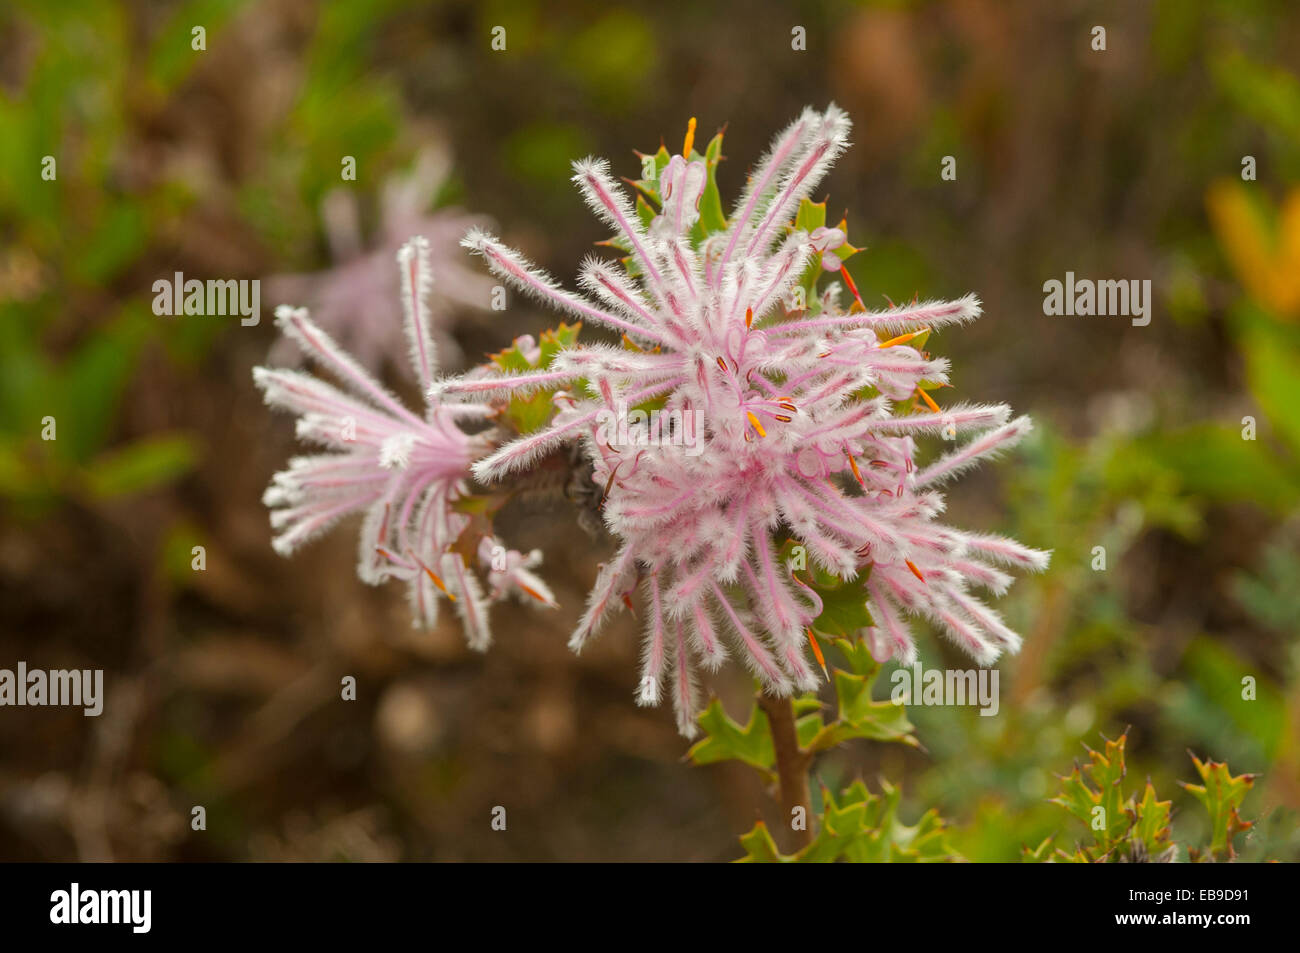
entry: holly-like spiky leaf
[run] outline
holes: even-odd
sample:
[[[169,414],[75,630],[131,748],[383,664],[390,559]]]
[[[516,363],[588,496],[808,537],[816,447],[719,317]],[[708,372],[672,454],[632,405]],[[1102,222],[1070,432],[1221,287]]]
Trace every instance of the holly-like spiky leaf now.
[[[835,747],[847,740],[862,738],[878,741],[893,742],[920,747],[904,706],[889,700],[879,701],[872,700],[871,689],[874,676],[856,675],[836,670],[833,674],[838,704],[837,718],[814,733],[805,746],[811,751],[820,751]]]
[[[521,373],[548,368],[561,350],[574,346],[581,328],[581,321],[573,324],[561,323],[556,329],[543,331],[539,337],[537,357],[529,359],[518,340],[509,347],[490,356],[490,360],[501,370],[508,373]],[[554,411],[552,399],[556,389],[543,389],[524,396],[516,395],[511,397],[502,415],[520,434],[530,433],[543,427],[549,422]]]
[[[1035,847],[1031,848],[1026,845],[1022,845],[1022,858],[1024,862],[1033,863],[1040,863],[1047,862],[1050,858],[1053,840],[1053,836],[1049,835]]]
[[[639,193],[643,193],[651,198],[656,205],[662,206],[662,199],[659,193],[659,183],[661,175],[671,159],[671,155],[666,146],[661,143],[659,148],[654,154],[636,153],[641,165],[642,177],[633,183]]]
[[[1208,850],[1193,849],[1190,854],[1193,860],[1235,859],[1236,851],[1233,842],[1235,835],[1253,827],[1253,822],[1240,818],[1239,809],[1246,795],[1253,786],[1256,775],[1248,774],[1233,776],[1225,763],[1209,759],[1202,761],[1192,754],[1191,758],[1203,783],[1198,785],[1182,783],[1183,788],[1193,795],[1207,810],[1211,818],[1212,838]]]
[[[1069,775],[1061,778],[1062,790],[1051,802],[1060,805],[1084,823],[1093,834],[1094,846],[1082,850],[1089,860],[1105,858],[1125,836],[1132,823],[1132,817],[1126,812],[1122,783],[1125,773],[1124,751],[1127,733],[1113,741],[1106,739],[1103,753],[1087,748],[1090,764],[1081,768],[1077,763]]]
[[[1131,819],[1131,838],[1142,843],[1146,856],[1159,856],[1168,850],[1171,845],[1170,837],[1171,801],[1159,801],[1153,786],[1148,778],[1142,800],[1131,804],[1125,809]]]
[[[1054,858],[1066,862],[1169,862],[1177,859],[1179,848],[1171,839],[1171,801],[1160,801],[1150,780],[1146,782],[1140,801],[1134,794],[1126,797],[1121,787],[1125,774],[1126,732],[1114,741],[1107,741],[1103,752],[1089,750],[1089,764],[1085,767],[1076,766],[1070,775],[1062,778],[1062,791],[1052,802],[1058,804],[1085,823],[1094,835],[1092,845],[1076,845],[1073,851],[1057,850]],[[1256,776],[1250,775],[1232,776],[1225,763],[1202,761],[1192,756],[1203,784],[1182,784],[1210,813],[1212,830],[1211,843],[1205,848],[1189,847],[1188,856],[1192,861],[1232,860],[1236,855],[1232,837],[1254,825],[1240,818],[1239,809]],[[1044,861],[1051,837],[1037,848],[1023,851],[1026,861]],[[1116,804],[1121,805],[1122,819],[1116,823]]]
[[[771,770],[775,760],[774,748],[767,716],[756,705],[751,712],[748,722],[742,726],[726,714],[719,700],[715,698],[704,712],[699,715],[698,722],[705,734],[704,738],[691,747],[687,755],[697,766],[728,760],[738,760],[766,772]]]
[[[905,824],[897,817],[902,792],[886,782],[882,782],[882,794],[872,794],[860,779],[842,792],[838,799],[828,789],[822,788],[824,810],[817,835],[811,844],[792,854],[782,854],[762,821],[739,840],[747,855],[740,862],[785,863],[826,863],[838,861],[861,863],[950,861],[960,859],[947,843],[947,825],[935,810],[927,811],[914,826]]]
[[[870,646],[865,639],[854,637],[837,639],[832,643],[838,651],[843,655],[849,666],[848,670],[854,674],[875,677],[880,670],[881,666],[871,654]]]
[[[837,711],[833,721],[826,723],[815,695],[807,695],[796,701],[797,731],[801,747],[812,752],[827,750],[845,741],[857,738],[887,742],[893,742],[920,747],[904,706],[890,700],[874,701],[871,690],[881,667],[871,656],[868,648],[860,640],[838,639],[833,643],[849,662],[851,672],[835,669],[832,674],[836,692]]]
[[[737,862],[744,863],[778,863],[789,862],[794,858],[781,853],[765,823],[759,820],[751,830],[738,839],[746,855]]]

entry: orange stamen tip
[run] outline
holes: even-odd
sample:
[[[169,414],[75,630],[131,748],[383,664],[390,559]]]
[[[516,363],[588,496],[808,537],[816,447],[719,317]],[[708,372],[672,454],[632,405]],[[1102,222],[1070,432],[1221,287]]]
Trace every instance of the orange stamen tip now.
[[[933,413],[941,413],[940,408],[924,389],[918,387],[918,391],[922,399]]]
[[[622,601],[631,613],[635,616],[635,607],[631,599],[629,594],[625,592],[622,595]]]
[[[746,327],[749,328],[752,326],[753,318],[753,312],[752,308],[746,308]]]
[[[424,566],[424,570],[434,584],[452,601],[456,601],[456,596],[449,591],[441,578],[428,567]]]
[[[926,582],[925,577],[920,569],[910,560],[905,560],[906,565],[917,578],[924,583]]]
[[[879,344],[881,349],[904,344],[912,340],[928,329],[922,329],[897,336]]]
[[[718,366],[725,372],[728,370],[727,365],[723,358],[720,356],[716,358]]]
[[[840,273],[853,296],[856,304],[860,306],[865,310],[865,306],[863,303],[855,283],[847,269],[841,266]]]
[[[521,590],[538,601],[549,606],[554,604],[550,601],[530,587],[521,582],[517,584]]]
[[[750,423],[753,427],[760,437],[765,437],[766,433],[759,420],[752,412],[747,411],[746,415]]]
[[[846,454],[853,473],[859,484],[865,488],[865,483],[862,477],[861,472],[854,458],[851,454]]]
[[[691,117],[688,121],[687,130],[683,145],[682,154],[683,158],[689,159],[691,151],[693,147],[697,122],[696,117]]]
[[[806,628],[806,633],[813,650],[815,656],[825,676],[829,679],[829,675],[823,653],[819,644],[811,628]]]

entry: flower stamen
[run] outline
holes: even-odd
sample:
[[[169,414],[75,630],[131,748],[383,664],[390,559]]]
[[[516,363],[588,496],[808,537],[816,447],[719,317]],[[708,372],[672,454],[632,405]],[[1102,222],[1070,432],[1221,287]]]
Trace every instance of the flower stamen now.
[[[812,629],[810,627],[805,630],[815,657],[821,668],[825,676],[829,681],[829,675],[823,653]]]
[[[882,349],[905,344],[929,330],[928,328],[923,328],[918,330],[903,334],[892,338],[879,344],[878,347]]]

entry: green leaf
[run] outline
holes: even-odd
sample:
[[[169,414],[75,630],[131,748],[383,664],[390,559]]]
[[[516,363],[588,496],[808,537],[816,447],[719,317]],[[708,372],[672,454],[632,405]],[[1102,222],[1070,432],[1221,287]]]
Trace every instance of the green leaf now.
[[[826,218],[826,202],[814,203],[805,197],[801,202],[795,219],[794,230],[811,233],[814,229],[824,226]],[[821,263],[819,257],[814,255],[806,265],[797,282],[797,286],[803,290],[804,300],[811,313],[815,313],[820,309],[816,300],[816,285],[822,271]]]
[[[835,647],[842,653],[849,665],[849,670],[855,674],[874,678],[879,671],[881,666],[875,660],[870,651],[870,646],[865,640],[856,638],[841,638],[834,641]]]
[[[1156,856],[1167,850],[1170,845],[1171,800],[1159,801],[1153,786],[1148,778],[1142,800],[1128,809],[1132,820],[1132,836],[1138,839],[1145,848],[1147,855]]]
[[[1277,129],[1300,145],[1300,80],[1286,67],[1260,62],[1236,50],[1216,56],[1212,62],[1212,73],[1220,87],[1239,108],[1270,129]]]
[[[1300,465],[1300,412],[1300,343],[1290,331],[1275,322],[1256,316],[1239,332],[1240,343],[1245,359],[1247,378],[1252,393],[1274,431],[1287,445],[1294,462]]]
[[[803,231],[809,233],[820,227],[824,227],[826,222],[826,202],[815,203],[805,197],[800,203],[796,216],[794,227],[794,231]]]
[[[197,459],[197,442],[188,435],[173,434],[148,437],[120,449],[116,449],[100,456],[87,466],[84,476],[85,485],[94,496],[104,500],[147,491],[174,480],[188,471]]]
[[[88,338],[60,371],[62,405],[58,411],[58,449],[68,460],[85,461],[108,441],[121,398],[134,370],[142,347],[151,330],[142,305],[136,302],[128,305],[120,315]]]
[[[556,329],[543,331],[538,342],[538,355],[534,361],[524,354],[518,340],[510,347],[490,356],[490,360],[503,372],[515,374],[548,368],[560,351],[574,346],[582,324],[578,322],[571,325],[562,322]],[[526,396],[512,395],[502,415],[521,434],[531,433],[547,425],[554,412],[553,397],[557,388],[545,388]]]
[[[1168,509],[1181,493],[1214,501],[1251,503],[1275,511],[1290,511],[1300,499],[1300,480],[1279,463],[1275,455],[1260,440],[1243,440],[1239,427],[1202,424],[1176,430],[1149,434],[1113,454],[1107,465],[1106,481],[1115,492],[1133,491],[1147,509]]]
[[[706,165],[707,176],[704,190],[701,196],[699,207],[700,216],[693,228],[693,239],[696,246],[709,236],[728,228],[716,179],[717,167],[722,158],[721,151],[724,134],[720,131],[715,135],[706,148],[703,159]]]
[[[947,825],[935,810],[927,811],[915,825],[903,824],[898,815],[902,792],[887,782],[882,782],[882,794],[872,794],[859,779],[843,791],[838,799],[826,787],[822,789],[823,812],[817,834],[811,843],[794,854],[782,854],[762,821],[739,839],[746,855],[741,862],[784,863],[826,863],[841,861],[858,863],[951,861],[960,859],[947,842]]]
[[[1208,759],[1204,762],[1192,755],[1192,759],[1203,784],[1182,784],[1206,809],[1210,816],[1212,829],[1212,838],[1207,858],[1204,851],[1192,851],[1193,859],[1232,859],[1237,855],[1232,838],[1254,826],[1253,822],[1241,820],[1239,809],[1245,797],[1253,786],[1256,776],[1252,774],[1233,776],[1225,763]]]
[[[648,177],[644,176],[634,182],[638,190],[650,196],[656,205],[662,206],[662,198],[659,193],[659,182],[663,171],[671,159],[671,155],[666,147],[662,144],[654,154],[636,153],[642,165],[642,172],[649,171],[645,169],[645,159],[653,159],[652,175]]]
[[[767,716],[755,705],[746,724],[742,726],[727,715],[716,697],[706,710],[699,715],[698,721],[707,736],[688,750],[688,756],[697,766],[728,760],[738,760],[764,771],[770,771],[776,758]]]
[[[819,751],[835,747],[848,740],[859,738],[878,741],[900,743],[919,748],[919,742],[914,733],[914,727],[908,718],[905,706],[889,700],[874,701],[870,690],[876,675],[857,675],[835,670],[833,674],[838,704],[837,719],[822,729],[807,745],[810,750]]]
[[[781,854],[767,827],[763,822],[759,821],[752,830],[741,836],[739,840],[742,847],[746,852],[746,856],[738,860],[739,863],[774,863],[787,862],[791,859]]]
[[[1083,768],[1076,764],[1070,775],[1061,778],[1061,793],[1050,802],[1063,807],[1086,825],[1094,840],[1094,847],[1082,851],[1087,858],[1095,860],[1107,856],[1126,837],[1134,817],[1126,811],[1122,782],[1126,772],[1124,752],[1127,734],[1122,734],[1117,740],[1105,740],[1104,752],[1088,749],[1090,763]],[[1099,819],[1103,826],[1098,830],[1094,826]],[[1098,807],[1105,813],[1097,814]]]

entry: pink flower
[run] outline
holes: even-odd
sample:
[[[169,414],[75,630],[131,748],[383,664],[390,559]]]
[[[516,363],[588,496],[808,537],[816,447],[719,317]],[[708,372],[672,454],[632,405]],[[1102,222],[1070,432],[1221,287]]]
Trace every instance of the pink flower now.
[[[404,373],[408,370],[402,328],[391,319],[396,303],[391,275],[393,255],[413,234],[427,238],[431,266],[439,278],[439,295],[429,303],[432,334],[439,350],[451,363],[459,360],[459,350],[448,330],[454,308],[487,309],[493,282],[465,266],[455,242],[478,220],[454,208],[426,211],[446,179],[449,161],[441,151],[427,150],[420,155],[411,174],[386,182],[381,197],[381,217],[373,248],[364,251],[356,197],[352,190],[338,188],[327,194],[320,207],[334,266],[320,273],[276,275],[268,279],[268,293],[273,299],[306,302],[311,308],[317,324],[352,354],[362,367],[377,373],[387,361]],[[268,359],[274,364],[293,364],[298,356],[287,337],[275,344]]]
[[[627,336],[624,349],[591,344],[563,352],[544,373],[442,380],[431,391],[437,399],[496,396],[587,381],[587,394],[567,394],[549,427],[511,442],[473,465],[483,480],[501,479],[566,441],[582,440],[599,486],[608,486],[603,519],[622,546],[600,574],[570,644],[578,650],[638,583],[647,607],[640,703],[655,705],[666,690],[674,698],[679,728],[690,736],[699,706],[694,668],[720,666],[730,644],[771,693],[815,688],[819,677],[806,656],[807,631],[822,612],[822,599],[777,556],[783,541],[793,539],[820,568],[861,584],[875,625],[863,632],[879,656],[910,662],[917,654],[906,616],[925,616],[984,665],[1021,641],[971,590],[1005,591],[1011,580],[1003,568],[1042,569],[1049,556],[1006,538],[963,532],[935,522],[944,507],[938,484],[1018,441],[1031,427],[1026,417],[1011,421],[1005,405],[957,405],[941,411],[921,386],[947,383],[949,366],[914,347],[924,330],[966,322],[980,314],[975,297],[867,311],[859,299],[847,310],[840,306],[838,283],[799,311],[787,306],[811,261],[838,272],[841,229],[792,230],[796,212],[847,144],[849,118],[834,105],[821,114],[808,109],[775,139],[725,228],[699,241],[691,237],[705,178],[704,162],[686,147],[665,166],[658,186],[662,207],[647,229],[600,160],[576,162],[574,180],[595,212],[611,225],[638,278],[607,262],[588,259],[579,279],[588,297],[569,293],[490,235],[474,230],[464,239],[499,276],[567,313]],[[656,399],[671,418],[703,411],[703,448],[687,446],[685,427],[652,444],[616,447],[600,425],[613,411]],[[975,436],[922,468],[917,463],[917,438]],[[931,409],[916,414],[908,406],[919,399]]]
[[[510,596],[531,598],[549,608],[556,608],[558,604],[548,586],[532,570],[541,564],[543,558],[541,550],[535,549],[527,554],[514,550],[508,550],[492,537],[484,536],[480,542],[478,554],[480,565],[487,574],[490,593],[493,600],[503,600]]]
[[[471,521],[453,505],[467,493],[470,464],[493,446],[487,434],[468,435],[456,424],[460,417],[484,418],[489,408],[476,405],[427,406],[422,417],[406,408],[309,319],[306,309],[278,308],[277,324],[306,354],[346,385],[342,390],[299,370],[254,368],[254,379],[269,405],[298,415],[297,436],[327,449],[323,453],[291,459],[289,468],[276,474],[264,497],[275,530],[274,549],[285,557],[350,514],[365,513],[359,544],[358,575],[372,585],[394,577],[407,581],[415,623],[434,625],[440,592],[454,601],[472,647],[485,650],[490,641],[486,599],[480,583],[456,548]],[[431,384],[437,371],[427,300],[432,281],[426,240],[416,237],[399,251],[404,325],[412,366],[423,388]]]

